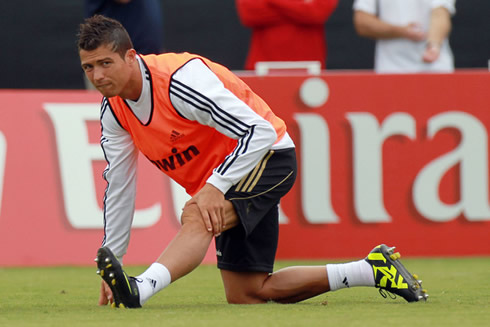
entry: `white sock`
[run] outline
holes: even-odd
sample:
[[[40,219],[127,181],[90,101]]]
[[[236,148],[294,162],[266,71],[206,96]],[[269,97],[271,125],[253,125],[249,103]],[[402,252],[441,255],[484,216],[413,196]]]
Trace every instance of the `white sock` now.
[[[375,284],[372,266],[364,260],[360,260],[358,261],[341,264],[327,264],[326,266],[330,288],[331,292],[339,289],[357,286],[374,286]]]
[[[170,273],[167,268],[163,265],[159,263],[155,262],[144,272],[140,275],[136,277],[139,292],[140,300],[140,304],[142,305],[152,296],[164,288],[168,286],[171,282],[171,278]]]

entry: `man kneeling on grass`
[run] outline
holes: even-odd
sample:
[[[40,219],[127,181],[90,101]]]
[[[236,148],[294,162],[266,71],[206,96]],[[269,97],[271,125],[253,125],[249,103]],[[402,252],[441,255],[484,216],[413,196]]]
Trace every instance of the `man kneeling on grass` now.
[[[101,145],[108,164],[104,174],[107,184],[104,200],[104,243],[97,253],[98,274],[103,278],[99,305],[111,304],[116,307],[141,307],[151,296],[193,270],[201,263],[212,239],[216,238],[217,259],[228,303],[298,302],[326,292],[354,286],[372,286],[399,295],[409,302],[423,300],[428,296],[418,280],[407,271],[392,248],[382,245],[375,247],[365,259],[344,264],[290,267],[272,273],[278,239],[278,203],[293,185],[296,175],[295,145],[287,132],[285,123],[273,113],[267,104],[242,81],[226,68],[201,56],[187,53],[169,53],[158,55],[137,55],[126,31],[118,21],[98,15],[88,19],[80,25],[78,44],[81,65],[87,77],[104,97],[101,109]],[[192,197],[185,205],[181,217],[182,227],[157,260],[139,276],[131,277],[126,274],[119,260],[126,253],[135,206],[137,151],[142,152],[155,166],[186,189]]]

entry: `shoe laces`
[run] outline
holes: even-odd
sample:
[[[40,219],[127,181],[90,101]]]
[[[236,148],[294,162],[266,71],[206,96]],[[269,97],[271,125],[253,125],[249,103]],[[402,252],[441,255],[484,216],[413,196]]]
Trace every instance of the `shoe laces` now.
[[[396,299],[396,295],[386,290],[380,288],[378,289],[380,294],[383,298],[387,298],[389,296],[392,300]]]

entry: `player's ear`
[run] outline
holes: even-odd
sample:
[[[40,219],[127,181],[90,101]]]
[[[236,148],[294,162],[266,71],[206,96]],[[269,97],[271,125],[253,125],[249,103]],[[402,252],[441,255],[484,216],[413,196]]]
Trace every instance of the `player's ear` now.
[[[132,63],[136,60],[136,50],[134,49],[128,49],[125,55],[125,61],[131,64]]]

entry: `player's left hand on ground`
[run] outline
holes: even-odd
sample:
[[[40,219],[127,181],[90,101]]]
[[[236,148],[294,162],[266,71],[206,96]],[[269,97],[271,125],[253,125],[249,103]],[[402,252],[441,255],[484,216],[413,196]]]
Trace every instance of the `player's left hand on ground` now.
[[[199,192],[186,203],[186,205],[196,203],[200,211],[207,230],[211,232],[216,236],[220,235],[224,227],[225,217],[225,201],[224,194],[214,186],[207,183]]]
[[[98,305],[102,306],[106,305],[110,303],[111,305],[114,301],[114,300],[112,292],[110,288],[104,280],[102,280],[100,291],[100,295]]]

